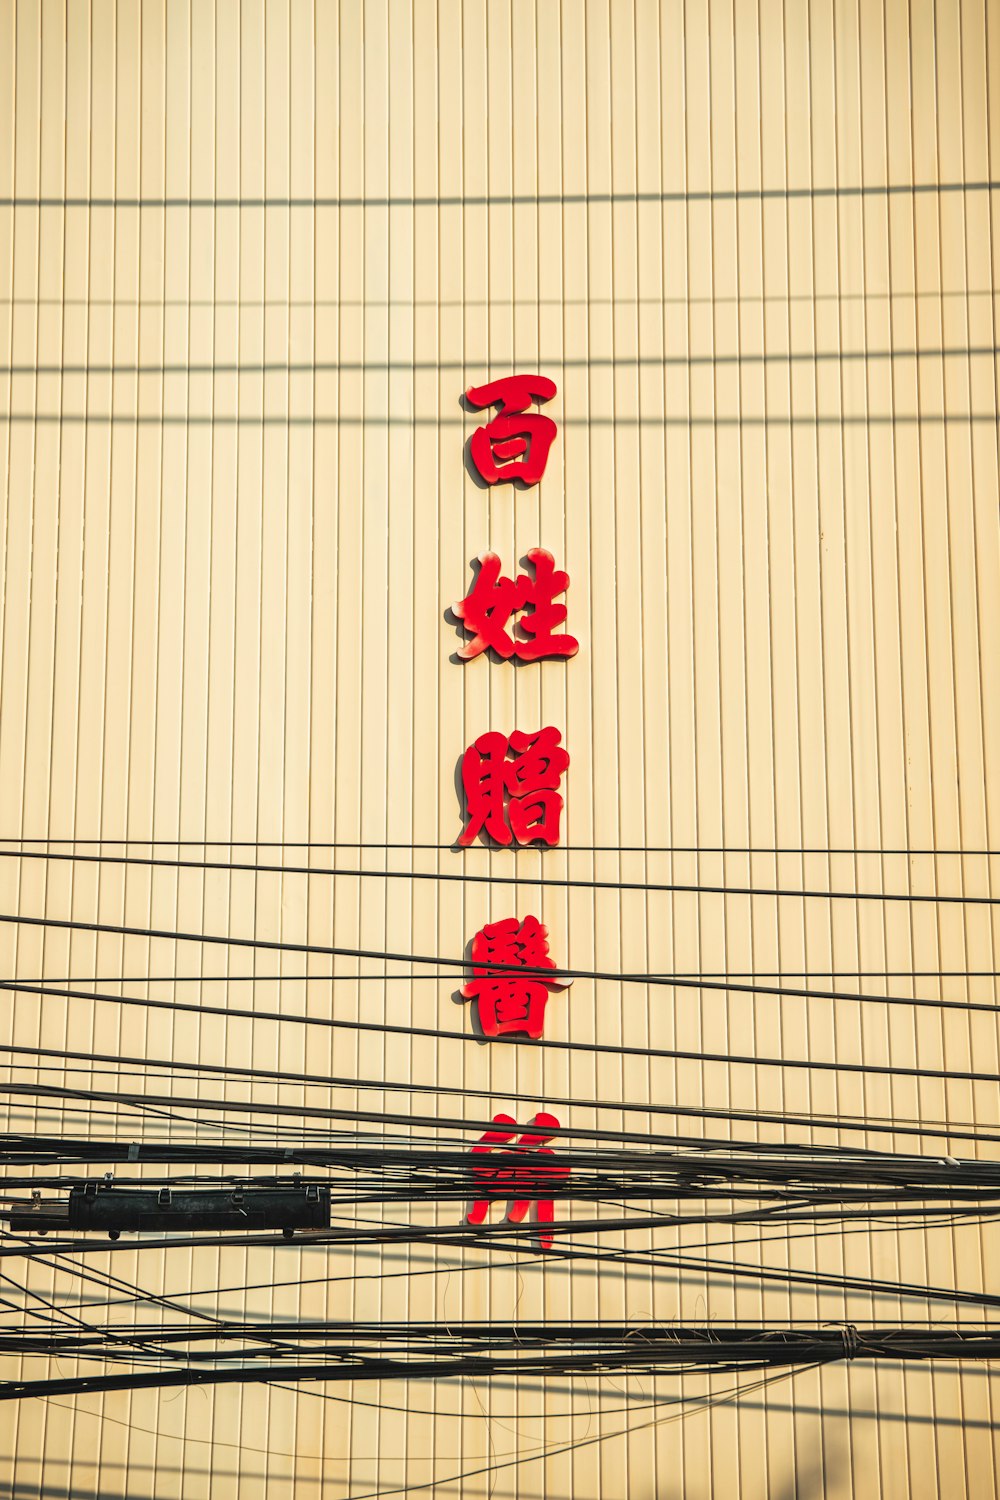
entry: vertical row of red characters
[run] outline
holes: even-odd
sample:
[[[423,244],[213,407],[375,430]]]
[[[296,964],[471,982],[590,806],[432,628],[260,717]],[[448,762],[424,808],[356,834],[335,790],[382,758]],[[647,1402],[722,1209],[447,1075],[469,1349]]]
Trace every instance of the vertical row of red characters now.
[[[482,732],[465,751],[460,768],[467,818],[457,842],[465,848],[480,836],[498,845],[557,845],[563,806],[560,784],[570,761],[557,728]],[[531,572],[506,577],[501,558],[489,550],[479,555],[479,570],[469,595],[452,607],[469,639],[457,653],[466,662],[490,650],[502,661],[534,662],[572,657],[578,651],[578,640],[560,630],[567,618],[566,604],[558,601],[570,582],[548,551],[534,546],[524,558]],[[545,974],[558,968],[549,954],[546,927],[531,915],[490,922],[474,936],[471,947],[472,977],[463,987],[462,996],[475,1004],[482,1033],[489,1038],[518,1033],[537,1040],[543,1033],[547,1001],[568,982]],[[555,383],[541,375],[512,375],[466,391],[468,406],[477,409],[500,408],[469,440],[470,461],[487,486],[511,481],[532,487],[541,479],[556,432],[554,420],[529,408],[556,395]],[[554,1220],[553,1200],[544,1196],[546,1185],[569,1174],[569,1167],[558,1162],[547,1144],[560,1125],[555,1116],[541,1111],[522,1129],[513,1118],[500,1113],[472,1151],[479,1157],[504,1147],[503,1155],[473,1166],[476,1197],[467,1221],[481,1225],[494,1201],[507,1200],[509,1222],[522,1222],[534,1202],[541,1247],[551,1249],[552,1235],[543,1228]]]

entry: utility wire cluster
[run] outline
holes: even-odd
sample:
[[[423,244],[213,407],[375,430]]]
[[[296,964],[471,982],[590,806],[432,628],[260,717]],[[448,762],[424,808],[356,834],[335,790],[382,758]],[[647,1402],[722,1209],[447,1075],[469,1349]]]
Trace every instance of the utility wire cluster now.
[[[199,1332],[159,1325],[110,1327],[46,1334],[22,1329],[0,1339],[0,1352],[133,1362],[185,1360],[184,1369],[13,1381],[0,1384],[0,1399],[206,1385],[312,1381],[323,1382],[506,1376],[654,1375],[660,1372],[734,1373],[827,1363],[858,1357],[876,1361],[991,1360],[1000,1357],[1000,1333],[993,1328],[860,1329],[855,1326],[760,1330],[743,1327],[690,1328],[638,1324],[482,1323],[431,1324],[382,1322],[253,1327],[241,1324]],[[213,1338],[219,1343],[210,1349],[188,1347]],[[245,1362],[239,1368],[223,1365],[237,1356]]]
[[[487,1105],[458,1114],[355,1107],[339,1090],[489,1100],[489,1091],[454,1085],[9,1044],[0,1049],[8,1069],[112,1074],[108,1088],[33,1080],[0,1082],[0,1095],[68,1113],[135,1115],[146,1123],[134,1135],[48,1132],[11,1130],[0,1139],[5,1176],[0,1216],[31,1217],[95,1180],[83,1167],[123,1168],[105,1190],[312,1183],[331,1193],[331,1227],[304,1233],[285,1250],[375,1247],[383,1257],[424,1245],[432,1258],[424,1274],[471,1272],[491,1263],[531,1264],[533,1225],[494,1222],[471,1231],[459,1211],[473,1195],[503,1200],[505,1167],[530,1189],[530,1167],[496,1150],[490,1163],[501,1175],[494,1187],[475,1172],[467,1145],[489,1122]],[[55,1228],[48,1235],[0,1233],[0,1261],[43,1261],[67,1276],[107,1288],[109,1299],[159,1307],[184,1321],[93,1321],[24,1288],[24,1309],[9,1299],[0,1315],[0,1355],[102,1360],[133,1366],[128,1373],[7,1382],[0,1398],[244,1381],[329,1381],[507,1375],[641,1374],[795,1369],[839,1359],[991,1359],[1000,1357],[1000,1336],[991,1325],[676,1328],[660,1324],[278,1322],[214,1316],[91,1266],[93,1255],[209,1245],[281,1246],[275,1234],[177,1234],[109,1242]],[[1000,1307],[1000,1296],[969,1289],[761,1264],[732,1258],[741,1224],[762,1241],[987,1221],[1000,1214],[1000,1164],[974,1158],[728,1139],[648,1129],[594,1125],[560,1129],[554,1146],[570,1175],[546,1177],[543,1191],[559,1205],[572,1198],[593,1208],[549,1224],[555,1261],[713,1277],[829,1294],[947,1303],[979,1318]],[[0,856],[208,873],[521,884],[645,893],[996,906],[992,896],[530,877],[512,869],[500,876],[107,853],[153,841],[90,841],[97,854],[27,850],[24,842]],[[454,982],[467,958],[0,913],[0,923],[373,963],[384,970],[289,975],[179,975],[167,984]],[[96,984],[163,984],[165,976],[1,980],[0,989],[36,996],[305,1027],[475,1042],[461,1030],[289,1012],[97,990]],[[719,991],[761,1000],[786,999],[1000,1013],[995,1001],[813,988],[815,976],[747,975],[569,969],[537,973],[617,985]],[[921,1137],[994,1146],[1000,1135],[964,1122],[871,1118],[576,1097],[562,1102],[620,1117],[661,1115]],[[589,1053],[1000,1084],[998,1072],[742,1055],[721,1051],[537,1040],[529,1045]],[[607,850],[595,846],[580,853],[950,854],[991,856],[995,851]],[[204,1097],[202,1085],[209,1081],[268,1085],[269,1097]],[[330,1104],[283,1103],[271,1088],[320,1085],[331,1091]],[[729,1236],[703,1245],[708,1255],[694,1255],[689,1232],[697,1225]],[[996,971],[942,970],[922,978],[996,979]],[[117,1083],[123,1069],[143,1072],[142,1089]],[[198,1079],[198,1094],[179,1094],[173,1086],[184,1075]],[[438,845],[298,845],[415,850]],[[172,1084],[169,1093],[149,1087],[159,1077]]]
[[[546,1179],[548,1196],[593,1202],[750,1200],[792,1213],[865,1204],[869,1208],[916,1202],[928,1207],[973,1206],[988,1214],[1000,1209],[1000,1163],[953,1159],[840,1154],[827,1157],[808,1149],[763,1154],[754,1146],[737,1155],[713,1151],[579,1150],[567,1158],[572,1164],[570,1176]],[[482,1169],[468,1151],[355,1147],[296,1153],[317,1163],[322,1160],[330,1176],[296,1176],[295,1181],[323,1183],[338,1203],[459,1202],[480,1191],[502,1198],[504,1192],[483,1182]],[[115,1187],[179,1184],[244,1183],[248,1176],[229,1173],[189,1176],[114,1178]],[[84,1186],[89,1178],[73,1176],[46,1177],[5,1175],[5,1190],[41,1186]],[[499,1172],[516,1170],[521,1180],[530,1179],[533,1170],[518,1154],[496,1149],[490,1163]],[[143,1148],[143,1161],[190,1161],[192,1148]],[[127,1146],[86,1146],[80,1142],[81,1153],[128,1161]],[[3,1150],[0,1159],[11,1164],[28,1156],[40,1163],[44,1153]],[[253,1177],[258,1184],[289,1179]]]

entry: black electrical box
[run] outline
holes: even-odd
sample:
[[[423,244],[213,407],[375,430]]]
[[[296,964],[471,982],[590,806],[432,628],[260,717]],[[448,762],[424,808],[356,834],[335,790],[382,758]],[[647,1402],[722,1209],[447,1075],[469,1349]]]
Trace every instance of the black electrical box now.
[[[281,1230],[289,1237],[295,1230],[330,1228],[330,1188],[314,1184],[264,1187],[239,1186],[222,1189],[117,1187],[112,1183],[96,1181],[71,1189],[68,1204],[57,1217],[31,1210],[11,1216],[11,1229],[43,1231],[57,1227],[62,1230],[104,1232],[115,1238],[122,1232],[262,1231]]]

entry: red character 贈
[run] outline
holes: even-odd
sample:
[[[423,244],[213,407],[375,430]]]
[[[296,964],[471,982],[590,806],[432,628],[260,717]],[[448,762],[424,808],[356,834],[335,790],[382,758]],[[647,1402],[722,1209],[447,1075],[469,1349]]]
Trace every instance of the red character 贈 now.
[[[547,1161],[537,1163],[538,1157],[553,1158],[554,1154],[546,1144],[559,1128],[559,1121],[551,1114],[540,1111],[506,1154],[507,1161],[472,1167],[476,1190],[489,1195],[474,1201],[467,1214],[467,1223],[479,1225],[486,1219],[492,1201],[503,1197],[508,1200],[508,1222],[518,1224],[524,1220],[533,1201],[536,1206],[536,1219],[539,1224],[551,1224],[554,1219],[553,1199],[540,1196],[553,1181],[568,1178],[570,1168],[566,1165]],[[497,1147],[507,1146],[521,1129],[511,1117],[502,1114],[493,1117],[494,1130],[487,1131],[472,1149],[474,1155],[492,1152]],[[548,1250],[552,1244],[552,1234],[540,1231],[538,1237],[541,1248]],[[534,1160],[522,1164],[515,1157],[530,1153]]]
[[[549,953],[546,928],[532,915],[520,922],[515,916],[488,924],[474,936],[471,951],[474,977],[462,987],[463,998],[478,1000],[478,1014],[484,1034],[491,1037],[509,1033],[525,1033],[534,1040],[542,1035],[545,1006],[552,990],[566,987],[571,981],[548,979],[533,970],[555,970],[556,966]],[[529,974],[516,973],[516,966],[526,968]]]
[[[538,483],[544,472],[549,451],[556,434],[556,424],[549,417],[526,410],[532,401],[547,401],[556,394],[556,383],[541,375],[513,375],[492,381],[480,387],[470,387],[466,394],[468,402],[476,408],[499,404],[500,412],[472,435],[469,445],[470,458],[482,479],[488,484],[517,479],[530,486]]]
[[[514,730],[509,737],[495,731],[479,736],[462,757],[462,781],[467,801],[468,820],[457,842],[468,847],[482,830],[500,844],[542,842],[551,846],[557,844],[563,800],[557,788],[569,762],[569,754],[562,748],[559,731],[549,726],[531,734]]]
[[[553,554],[541,548],[533,548],[527,554],[527,561],[533,566],[534,578],[522,573],[515,580],[500,576],[501,562],[496,553],[486,552],[480,555],[480,569],[470,594],[452,607],[454,613],[475,638],[456,653],[462,660],[470,660],[492,647],[505,661],[514,656],[523,661],[571,657],[579,650],[579,642],[570,635],[554,633],[567,617],[566,605],[555,603],[556,596],[565,592],[569,582],[569,574],[555,569]],[[507,629],[513,613],[525,611],[518,623],[528,639],[513,640]]]

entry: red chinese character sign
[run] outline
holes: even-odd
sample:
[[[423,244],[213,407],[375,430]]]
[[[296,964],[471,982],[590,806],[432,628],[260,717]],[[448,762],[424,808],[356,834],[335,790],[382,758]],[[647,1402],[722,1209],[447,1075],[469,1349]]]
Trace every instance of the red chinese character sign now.
[[[465,848],[482,834],[501,845],[558,844],[562,810],[561,779],[570,762],[558,730],[550,726],[535,731],[485,732],[466,749],[460,765],[467,819],[457,842]],[[453,608],[469,639],[457,654],[465,662],[492,650],[502,660],[534,661],[571,658],[580,649],[576,639],[560,630],[568,616],[561,599],[570,583],[568,573],[557,569],[552,554],[538,546],[526,554],[527,572],[504,576],[499,555],[483,551],[472,591]],[[552,991],[564,987],[548,948],[546,928],[533,916],[489,922],[476,934],[471,947],[472,976],[463,987],[462,998],[475,1002],[484,1036],[520,1034],[536,1040],[543,1034],[546,1005]],[[557,1118],[541,1111],[523,1131],[511,1117],[500,1114],[472,1150],[473,1199],[466,1218],[473,1226],[485,1222],[493,1201],[507,1199],[509,1222],[521,1224],[533,1203],[539,1226],[551,1225],[554,1218],[553,1190],[569,1176],[569,1166],[556,1161],[548,1143],[560,1126]],[[468,389],[467,405],[475,409],[498,408],[469,438],[469,461],[486,485],[518,481],[529,487],[541,481],[557,429],[551,418],[529,408],[556,395],[555,383],[543,376],[519,374]],[[540,1227],[541,1248],[551,1249],[553,1236]]]
[[[556,424],[548,416],[527,411],[532,401],[547,401],[557,393],[554,381],[539,375],[512,375],[467,390],[467,402],[475,408],[497,405],[501,410],[471,436],[468,452],[474,467],[486,484],[517,480],[528,486],[537,484],[543,475],[550,449],[556,435]]]
[[[557,844],[563,800],[558,790],[562,774],[569,765],[569,754],[562,748],[559,731],[549,726],[531,734],[515,730],[508,736],[492,731],[479,736],[462,757],[461,776],[467,803],[467,822],[457,842],[466,847],[483,831],[501,845],[539,843]]]
[[[517,966],[531,971],[555,970],[556,966],[549,953],[546,928],[532,915],[520,921],[515,916],[488,924],[475,935],[472,944],[473,977],[462,989],[463,998],[478,1001],[478,1014],[483,1033],[490,1037],[519,1032],[537,1040],[543,1033],[545,1007],[552,990],[565,988],[570,981],[550,980],[537,973],[517,974]]]
[[[508,1221],[513,1224],[522,1223],[533,1201],[536,1207],[535,1216],[539,1224],[551,1224],[554,1219],[553,1199],[541,1196],[550,1185],[569,1176],[569,1166],[554,1161],[554,1154],[546,1144],[559,1128],[559,1121],[551,1114],[539,1112],[514,1145],[504,1153],[506,1161],[472,1166],[476,1191],[487,1195],[474,1201],[467,1214],[467,1223],[481,1225],[487,1217],[492,1202],[498,1199],[508,1199]],[[502,1114],[493,1117],[494,1130],[487,1131],[472,1149],[473,1156],[489,1153],[497,1147],[509,1146],[521,1127],[510,1117]],[[540,1231],[538,1237],[541,1248],[548,1250],[552,1244],[552,1235]],[[522,1155],[529,1159],[523,1162],[516,1159]]]
[[[475,638],[458,650],[459,659],[472,660],[490,647],[504,660],[515,657],[523,661],[536,661],[549,658],[568,658],[576,654],[580,646],[575,637],[554,632],[567,618],[567,608],[554,600],[568,588],[569,574],[556,570],[553,555],[542,548],[532,548],[525,559],[532,566],[534,577],[519,573],[516,580],[500,575],[501,561],[497,553],[485,552],[479,556],[480,568],[471,593],[453,606],[453,613]],[[516,623],[526,639],[514,639],[508,630],[514,613],[523,612]]]

